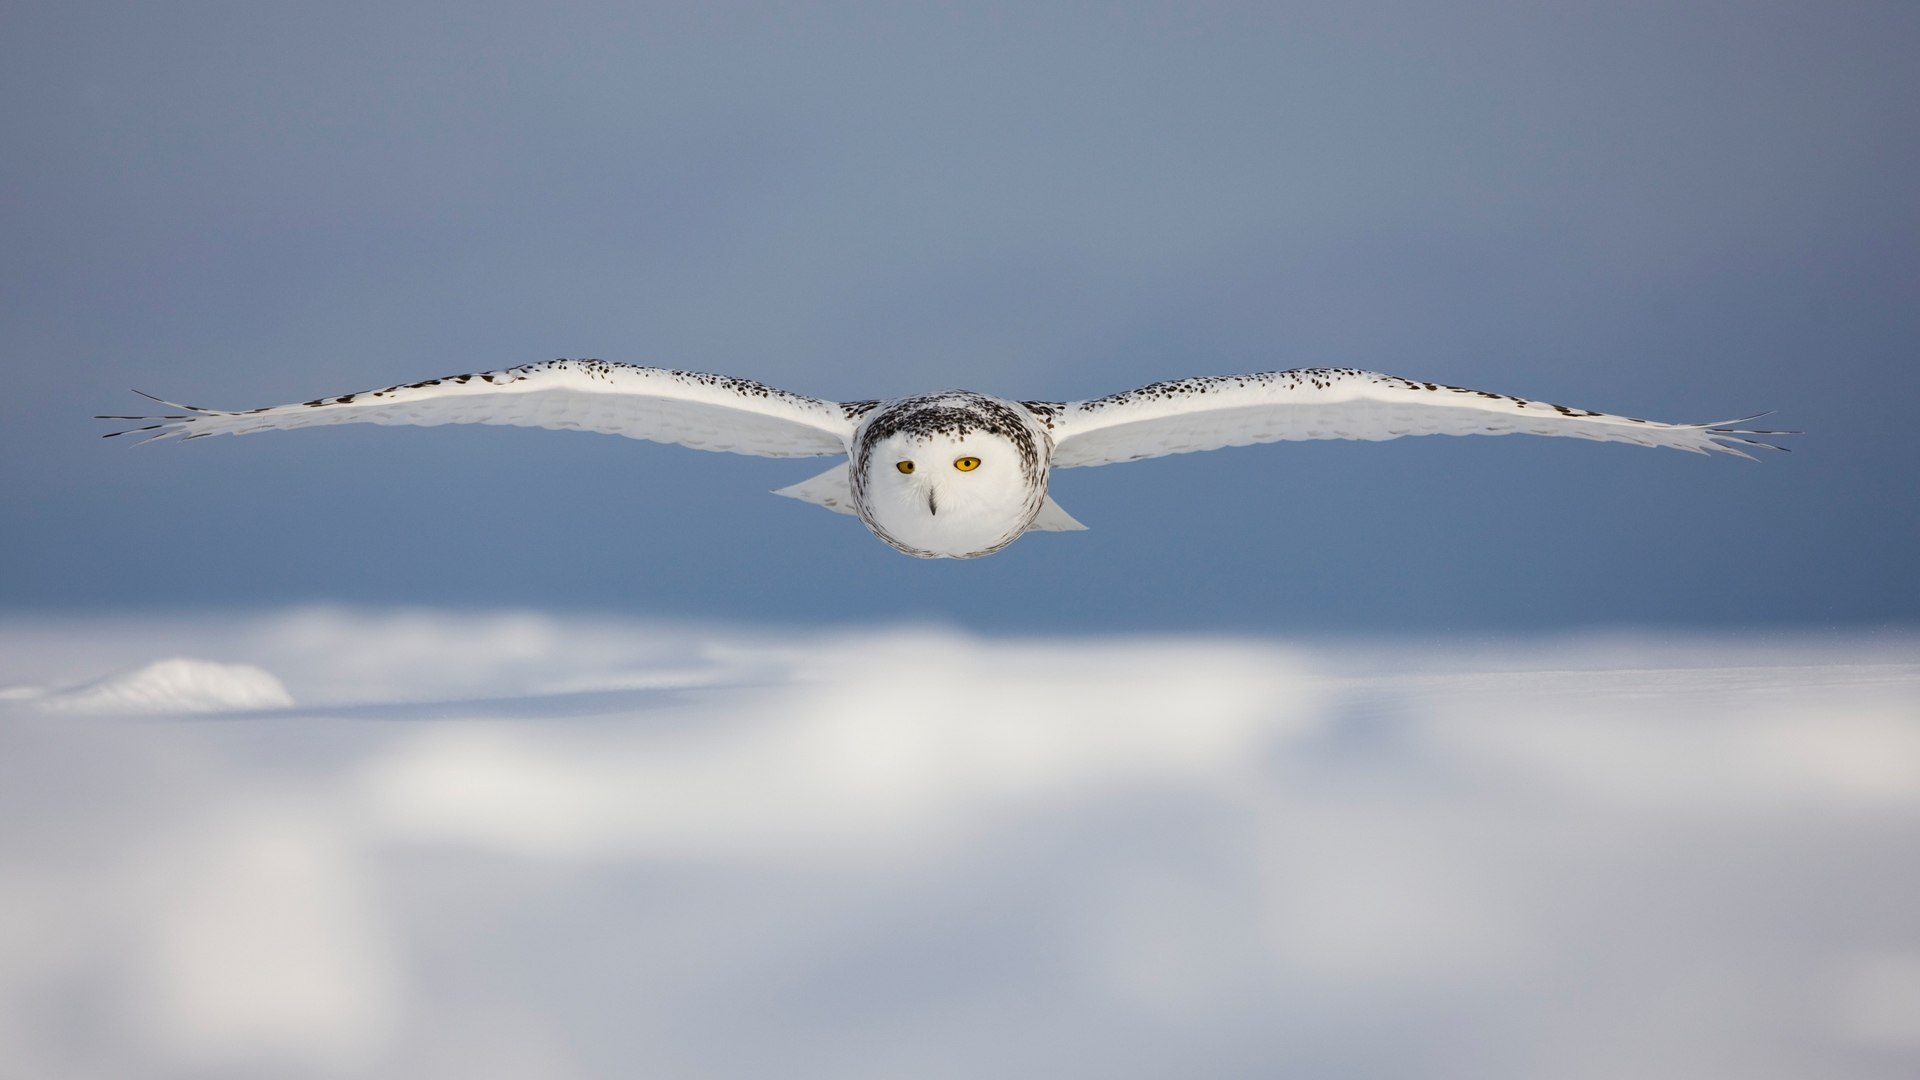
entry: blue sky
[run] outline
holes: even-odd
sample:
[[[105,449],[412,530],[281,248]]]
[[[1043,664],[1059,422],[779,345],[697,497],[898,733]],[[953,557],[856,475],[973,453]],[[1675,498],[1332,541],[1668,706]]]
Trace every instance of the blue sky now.
[[[1612,625],[1853,626],[1920,619],[1920,456],[1906,432],[1919,340],[1920,11],[1905,3],[1334,5],[806,5],[27,5],[10,10],[0,52],[0,186],[0,365],[0,608],[258,607],[305,601],[594,609],[760,621],[941,619],[984,628],[1437,632]],[[204,405],[246,407],[565,355],[731,372],[826,398],[887,396],[955,386],[1018,397],[1081,398],[1172,377],[1337,363],[1669,420],[1715,420],[1762,410],[1808,434],[1762,465],[1552,439],[1437,439],[1274,446],[1059,474],[1053,493],[1091,532],[1030,537],[986,561],[929,564],[895,555],[850,520],[765,494],[818,469],[583,435],[494,429],[339,429],[129,449],[86,418],[135,406],[129,386]]]

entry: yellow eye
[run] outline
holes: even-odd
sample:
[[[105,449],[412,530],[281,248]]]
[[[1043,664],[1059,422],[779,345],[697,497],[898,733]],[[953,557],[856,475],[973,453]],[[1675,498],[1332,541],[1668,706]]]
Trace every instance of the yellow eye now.
[[[974,470],[980,465],[980,459],[972,456],[964,456],[954,460],[954,467],[960,471],[967,472]]]
[[[902,460],[896,464],[896,469],[903,474],[909,474],[913,473],[915,468],[914,463],[910,460]]]

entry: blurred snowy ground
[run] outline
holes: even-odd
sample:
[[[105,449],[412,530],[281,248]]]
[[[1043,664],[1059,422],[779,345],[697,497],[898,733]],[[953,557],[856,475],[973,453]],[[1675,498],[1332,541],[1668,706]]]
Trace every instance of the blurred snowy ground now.
[[[1250,639],[988,639],[920,626],[863,631],[749,630],[593,618],[310,610],[251,618],[0,618],[0,1075],[30,1077],[1543,1077],[1910,1077],[1920,1072],[1920,641],[1911,636],[1690,638],[1607,635],[1514,642],[1292,644]]]

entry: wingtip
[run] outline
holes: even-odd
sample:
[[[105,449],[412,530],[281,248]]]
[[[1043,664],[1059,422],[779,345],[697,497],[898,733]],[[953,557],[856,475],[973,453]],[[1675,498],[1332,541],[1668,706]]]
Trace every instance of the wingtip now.
[[[1772,410],[1737,418],[1700,426],[1711,440],[1716,450],[1757,462],[1759,458],[1743,448],[1763,449],[1787,453],[1790,448],[1765,440],[1801,435],[1802,431],[1758,429],[1743,426],[1764,416],[1773,415]]]
[[[130,388],[133,393],[155,402],[172,408],[185,410],[192,413],[204,413],[212,411],[203,407],[186,404],[163,398],[135,388]]]

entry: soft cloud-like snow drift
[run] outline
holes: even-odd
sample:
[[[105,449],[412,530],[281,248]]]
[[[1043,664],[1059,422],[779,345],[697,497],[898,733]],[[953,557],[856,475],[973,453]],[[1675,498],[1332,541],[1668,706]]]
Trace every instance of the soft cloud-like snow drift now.
[[[274,673],[300,706],[210,717],[91,717],[14,695],[0,718],[0,1074],[53,1076],[1048,1076],[1270,1075],[1894,1077],[1920,1062],[1920,642],[1896,636],[1830,641],[1596,638],[1512,646],[1291,645],[1249,640],[989,640],[931,629],[799,634],[601,620],[306,611],[259,618],[0,621],[0,686],[71,685],[179,652]]]
[[[225,664],[182,657],[157,661],[75,686],[55,689],[16,687],[0,690],[0,700],[26,701],[41,709],[93,713],[180,713],[282,708],[294,703],[276,677],[251,665]]]

